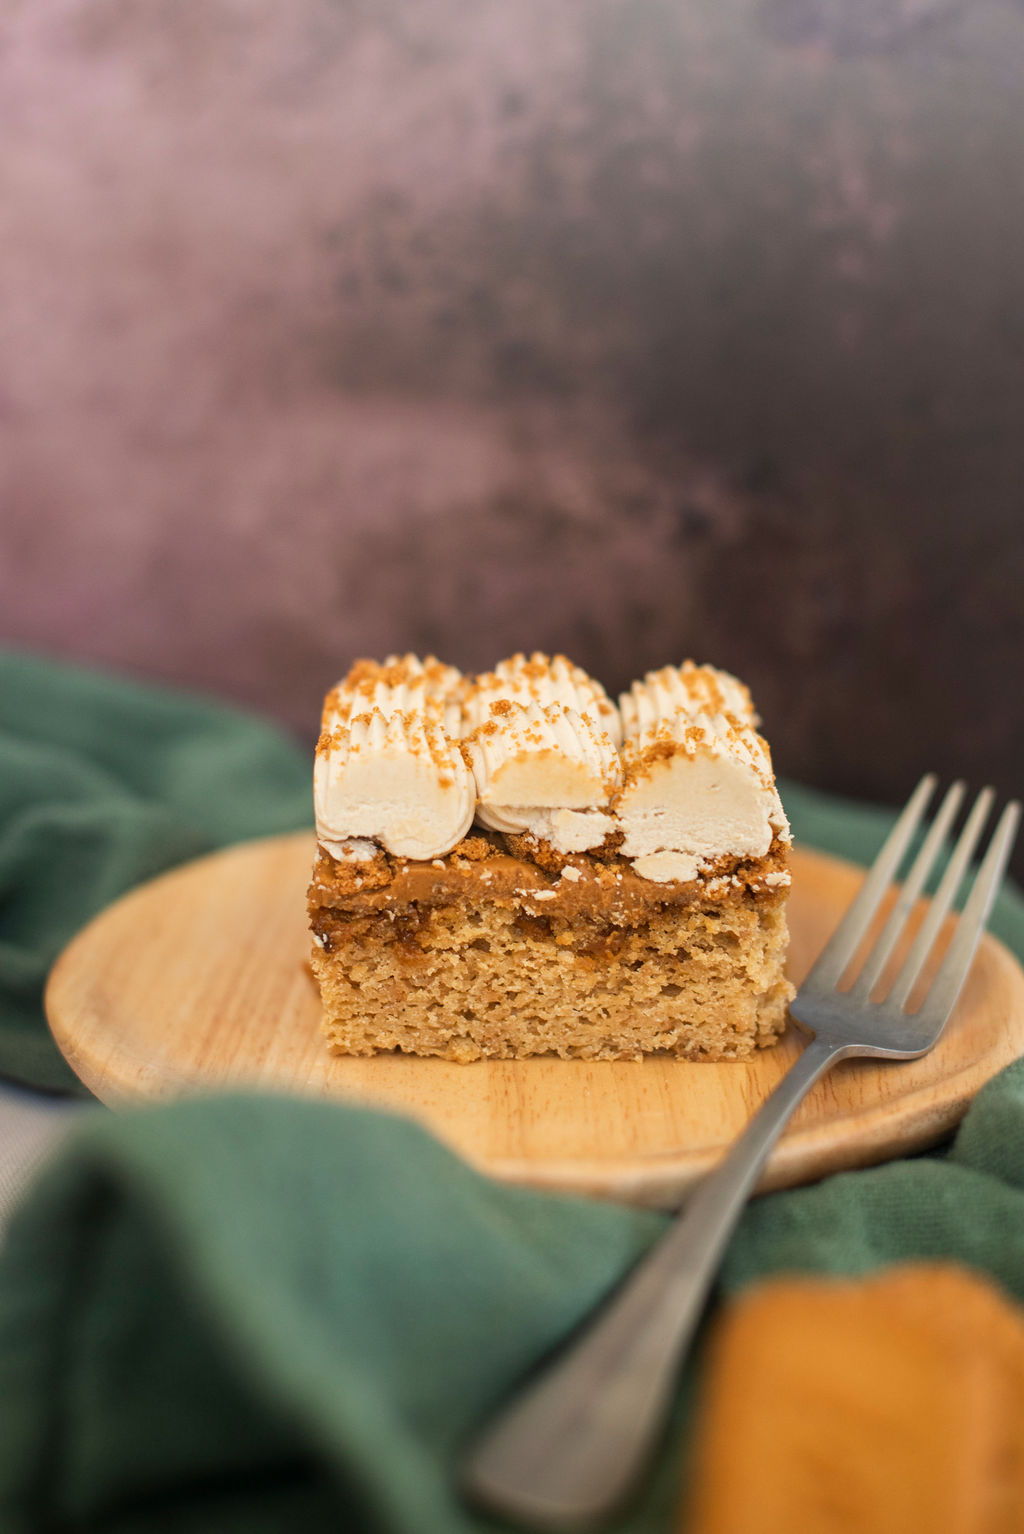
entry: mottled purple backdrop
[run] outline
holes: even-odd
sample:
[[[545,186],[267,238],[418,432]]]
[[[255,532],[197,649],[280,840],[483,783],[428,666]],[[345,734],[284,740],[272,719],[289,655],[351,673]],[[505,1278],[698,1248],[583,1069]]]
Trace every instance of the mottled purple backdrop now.
[[[1024,447],[1024,4],[1011,0],[433,0],[2,0],[0,15],[0,617],[3,638],[219,691],[311,731],[322,692],[354,655],[415,647],[476,668],[517,647],[563,648],[615,687],[650,665],[689,654],[734,668],[754,685],[781,768],[827,786],[896,797],[928,763],[1020,788]]]

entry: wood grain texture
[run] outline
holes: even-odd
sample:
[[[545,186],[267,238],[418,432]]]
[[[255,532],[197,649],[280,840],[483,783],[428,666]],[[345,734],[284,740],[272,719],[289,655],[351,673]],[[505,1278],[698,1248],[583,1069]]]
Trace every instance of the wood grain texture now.
[[[243,1088],[343,1098],[415,1116],[476,1166],[502,1178],[666,1207],[713,1164],[802,1048],[797,1030],[749,1063],[700,1064],[655,1057],[639,1063],[564,1061],[549,1058],[459,1064],[400,1055],[359,1058],[330,1055],[321,1036],[318,996],[309,971],[305,892],[313,859],[312,835],[301,833],[237,846],[175,870],[125,896],[95,919],[66,949],[51,975],[45,1003],[54,1037],[74,1070],[96,1095],[113,1106],[204,1090]],[[1024,972],[997,940],[985,937],[947,1033],[927,1058],[899,1065],[857,1060],[840,1065],[808,1096],[770,1161],[763,1188],[782,1187],[926,1146],[954,1126],[983,1082],[1024,1051]],[[804,849],[793,857],[790,974],[799,982],[855,892],[863,874],[853,866]]]

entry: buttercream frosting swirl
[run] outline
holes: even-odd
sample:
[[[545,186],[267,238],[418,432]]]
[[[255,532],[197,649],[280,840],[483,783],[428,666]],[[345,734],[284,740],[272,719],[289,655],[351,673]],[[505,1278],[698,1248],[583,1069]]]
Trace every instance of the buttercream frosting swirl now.
[[[375,856],[378,848],[418,861],[442,857],[464,838],[473,820],[497,832],[534,835],[564,855],[598,848],[612,835],[639,875],[655,882],[686,881],[723,855],[758,858],[790,833],[774,781],[768,746],[755,729],[758,721],[747,687],[726,672],[691,662],[650,672],[623,694],[617,709],[598,682],[563,656],[515,654],[473,679],[432,657],[390,656],[382,663],[360,660],[327,696],[314,776],[317,829],[322,846],[340,860],[359,861]]]
[[[459,749],[461,673],[429,657],[422,663],[415,656],[391,657],[381,665],[371,661],[360,661],[327,697],[314,772],[314,798],[318,838],[327,851],[343,859],[356,860],[366,842],[376,843],[395,855],[427,860],[445,854],[464,837],[473,821],[476,795],[472,775]]]

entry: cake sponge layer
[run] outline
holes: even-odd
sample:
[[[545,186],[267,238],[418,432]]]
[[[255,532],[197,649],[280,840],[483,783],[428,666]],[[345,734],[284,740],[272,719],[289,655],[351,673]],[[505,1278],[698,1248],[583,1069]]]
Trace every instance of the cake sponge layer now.
[[[336,921],[313,946],[312,963],[324,1003],[324,1031],[331,1047],[348,1054],[364,1055],[396,1049],[463,1062],[484,1058],[521,1058],[550,1052],[564,1058],[635,1059],[659,1050],[690,1059],[739,1059],[776,1042],[784,1027],[793,989],[782,974],[788,934],[783,893],[756,897],[746,892],[727,902],[699,901],[655,913],[643,924],[595,936],[590,953],[570,944],[547,923],[500,904],[446,905],[391,922]]]

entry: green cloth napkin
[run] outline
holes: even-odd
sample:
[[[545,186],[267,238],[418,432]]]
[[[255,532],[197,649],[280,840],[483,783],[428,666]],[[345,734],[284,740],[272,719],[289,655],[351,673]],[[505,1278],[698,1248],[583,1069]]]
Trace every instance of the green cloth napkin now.
[[[494,1526],[461,1505],[454,1486],[460,1448],[507,1390],[584,1315],[664,1225],[658,1214],[490,1184],[410,1123],[358,1109],[264,1098],[221,1097],[115,1117],[97,1109],[41,1180],[15,1220],[0,1258],[0,1528],[7,1534],[231,1534],[467,1534]],[[779,1270],[860,1273],[893,1261],[942,1257],[980,1268],[1024,1301],[1024,1062],[1017,1063],[980,1093],[947,1157],[907,1160],[754,1201],[734,1241],[723,1274],[727,1291]],[[689,1368],[666,1447],[639,1500],[613,1525],[620,1534],[667,1534],[676,1524],[697,1358]]]
[[[455,1534],[494,1527],[458,1502],[452,1473],[461,1445],[515,1380],[570,1330],[663,1227],[660,1215],[492,1184],[471,1171],[422,1131],[398,1118],[330,1104],[223,1096],[115,1116],[96,1109],[36,1184],[0,1251],[0,1529],[5,1534],[309,1534],[353,1528],[375,1534]],[[0,782],[5,814],[0,832],[0,1070],[55,1085],[61,1080],[47,1051],[39,1005],[41,981],[55,948],[99,906],[139,878],[231,838],[288,828],[308,819],[308,761],[268,727],[213,705],[18,657],[0,658]],[[1024,1301],[1024,1062],[1008,1069],[979,1095],[949,1152],[831,1178],[816,1187],[757,1200],[746,1213],[723,1270],[726,1292],[778,1270],[858,1273],[895,1260],[940,1256],[980,1268]],[[798,837],[850,856],[871,857],[892,817],[789,787],[783,791]],[[684,1379],[670,1441],[640,1498],[615,1527],[647,1534],[673,1527],[697,1357]],[[1024,952],[1024,908],[1011,890],[1001,898],[996,929]],[[52,864],[57,831],[66,873]]]
[[[461,1509],[452,1487],[452,1464],[459,1445],[514,1380],[589,1308],[662,1225],[653,1214],[495,1185],[468,1169],[427,1134],[397,1117],[319,1103],[229,1096],[114,1117],[99,1110],[41,1182],[13,1225],[0,1260],[0,1528],[7,1534],[54,1530],[125,1534],[306,1534],[349,1529],[454,1534],[489,1526]],[[671,1502],[671,1464],[624,1528],[660,1529]]]
[[[180,862],[235,841],[299,828],[311,820],[311,755],[263,720],[214,702],[17,653],[0,652],[0,1075],[46,1089],[82,1090],[50,1039],[42,1010],[43,986],[52,962],[77,930],[121,893]]]

